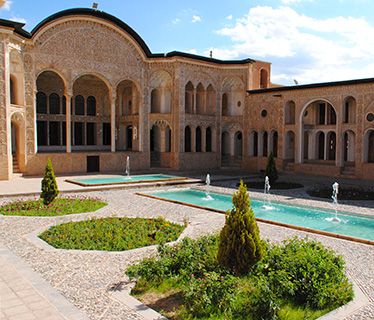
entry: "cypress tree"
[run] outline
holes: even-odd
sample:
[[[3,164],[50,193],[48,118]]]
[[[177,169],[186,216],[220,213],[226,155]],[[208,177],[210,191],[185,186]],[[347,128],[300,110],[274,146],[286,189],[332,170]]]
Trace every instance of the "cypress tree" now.
[[[42,191],[40,197],[42,200],[43,198],[43,203],[46,205],[50,204],[57,196],[59,193],[58,187],[53,169],[51,160],[48,158],[47,164],[45,170],[44,177],[41,183],[41,187]]]
[[[241,180],[238,191],[233,194],[233,203],[234,207],[231,211],[226,213],[226,220],[225,225],[221,231],[220,236],[220,241],[217,259],[220,264],[239,275],[249,273],[250,267],[255,264],[262,258],[264,250],[260,238],[259,230],[255,218],[253,211],[250,207],[250,202],[246,187]]]
[[[273,153],[271,152],[268,158],[267,164],[265,172],[265,175],[268,176],[269,180],[270,186],[275,183],[278,178],[278,174],[274,158]]]

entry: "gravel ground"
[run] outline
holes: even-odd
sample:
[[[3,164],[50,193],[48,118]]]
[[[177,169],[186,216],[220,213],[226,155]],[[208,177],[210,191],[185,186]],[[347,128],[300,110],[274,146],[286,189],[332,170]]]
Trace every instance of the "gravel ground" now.
[[[188,219],[191,223],[182,235],[194,237],[204,234],[218,231],[224,224],[224,215],[134,195],[138,190],[105,190],[82,195],[96,197],[108,202],[108,206],[94,213],[57,217],[8,217],[0,216],[0,241],[14,253],[22,258],[37,272],[70,301],[89,316],[93,320],[103,319],[107,320],[116,319],[144,319],[138,313],[114,298],[110,290],[124,279],[124,269],[129,265],[142,258],[155,252],[154,247],[133,250],[119,253],[103,252],[84,252],[76,250],[58,250],[29,241],[31,234],[35,234],[53,225],[72,220],[83,220],[94,217],[117,216],[128,216],[151,217],[163,216],[171,221],[181,223]],[[298,236],[316,239],[343,255],[346,261],[348,276],[355,281],[368,298],[370,303],[345,319],[350,320],[374,319],[374,246],[366,245],[308,233],[267,224],[259,223],[260,230],[263,237],[276,241],[281,241],[287,237]],[[346,206],[344,210],[374,215],[374,210],[369,208],[360,208]],[[292,199],[287,196],[277,196],[281,200],[300,203],[305,201],[310,205],[317,205],[321,206],[321,202]],[[230,189],[211,187],[215,190],[233,192]],[[0,199],[0,204],[12,199]]]

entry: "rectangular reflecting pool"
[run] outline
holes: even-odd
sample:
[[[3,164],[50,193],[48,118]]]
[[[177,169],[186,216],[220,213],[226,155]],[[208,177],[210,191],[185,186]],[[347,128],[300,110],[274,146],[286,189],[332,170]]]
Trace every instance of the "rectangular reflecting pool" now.
[[[335,221],[335,212],[331,210],[312,207],[306,207],[290,205],[278,202],[268,202],[263,200],[251,199],[251,206],[258,220],[266,222],[275,222],[275,224],[298,227],[304,231],[317,230],[322,234],[333,235],[342,238],[349,239],[353,238],[367,240],[362,242],[374,244],[374,218],[360,216],[343,212],[338,212],[338,217],[339,221]],[[202,208],[210,209],[215,211],[224,212],[232,209],[232,196],[228,195],[210,192],[208,194],[203,191],[192,189],[184,189],[175,191],[166,191],[147,193],[143,194],[157,199],[170,201]]]
[[[133,175],[129,176],[121,175],[98,177],[93,178],[71,179],[65,181],[83,186],[100,186],[120,184],[140,183],[155,182],[173,181],[186,180],[186,178],[177,176],[162,174],[148,174],[144,175]]]

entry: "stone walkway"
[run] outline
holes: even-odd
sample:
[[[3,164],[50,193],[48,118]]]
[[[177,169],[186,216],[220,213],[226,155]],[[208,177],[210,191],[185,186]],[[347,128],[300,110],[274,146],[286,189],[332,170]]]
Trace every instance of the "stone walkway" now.
[[[85,320],[88,318],[80,312],[69,302],[28,267],[18,258],[8,250],[0,246],[0,320],[36,320],[40,319],[51,320]]]
[[[216,232],[222,228],[224,221],[224,215],[138,196],[134,193],[140,190],[105,190],[83,194],[100,198],[108,202],[108,206],[94,213],[56,217],[8,217],[0,216],[0,241],[11,251],[22,259],[65,297],[92,320],[137,319],[144,319],[140,312],[119,300],[113,291],[118,289],[125,280],[124,270],[127,266],[144,257],[155,252],[155,248],[151,247],[116,253],[112,252],[103,252],[71,250],[57,250],[47,245],[36,237],[39,233],[53,225],[69,221],[83,220],[94,217],[117,216],[128,216],[153,217],[162,216],[174,222],[183,223],[186,218],[191,223],[182,236],[196,237],[208,233]],[[347,264],[347,273],[350,278],[355,281],[368,301],[365,306],[348,315],[344,320],[355,320],[374,319],[374,246],[370,246],[343,240],[312,234],[272,225],[261,223],[259,225],[262,237],[276,241],[280,241],[289,237],[298,236],[316,239],[343,255]],[[374,214],[373,209],[365,208],[370,214]],[[0,204],[11,199],[0,199]]]

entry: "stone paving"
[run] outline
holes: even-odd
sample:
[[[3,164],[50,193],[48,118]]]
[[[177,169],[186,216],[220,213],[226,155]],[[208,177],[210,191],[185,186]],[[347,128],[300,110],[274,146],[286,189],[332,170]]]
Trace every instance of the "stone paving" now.
[[[113,288],[125,280],[124,270],[127,266],[144,257],[155,252],[155,247],[143,248],[120,253],[108,252],[91,252],[75,250],[57,250],[46,245],[40,240],[35,235],[55,224],[73,220],[77,221],[95,217],[114,216],[129,216],[152,217],[162,216],[174,222],[183,223],[186,218],[191,223],[182,235],[194,237],[204,234],[218,231],[223,225],[225,217],[221,214],[147,198],[135,195],[136,190],[111,190],[96,191],[85,195],[95,196],[106,201],[110,204],[94,213],[56,217],[8,217],[0,216],[0,242],[21,258],[72,303],[87,315],[91,320],[132,319],[144,319],[140,313],[118,300],[112,293]],[[276,241],[280,241],[288,237],[299,236],[317,239],[344,256],[347,264],[347,275],[356,282],[367,298],[368,304],[348,316],[344,320],[374,319],[374,246],[366,245],[319,235],[308,233],[263,223],[259,223],[260,230],[263,237]],[[212,189],[228,192],[233,190],[212,187]],[[374,211],[369,208],[365,208],[366,213],[374,215]],[[298,202],[298,200],[287,197],[286,201]],[[363,209],[351,207],[352,211],[361,211]],[[0,199],[0,204],[11,199]]]

